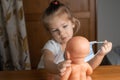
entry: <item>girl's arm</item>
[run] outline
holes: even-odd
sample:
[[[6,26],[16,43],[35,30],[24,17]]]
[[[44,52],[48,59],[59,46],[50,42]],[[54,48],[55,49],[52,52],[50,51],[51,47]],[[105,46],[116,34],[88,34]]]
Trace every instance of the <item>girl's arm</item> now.
[[[44,59],[44,63],[45,69],[51,73],[58,74],[62,76],[62,74],[63,76],[66,70],[66,66],[67,67],[71,66],[71,60],[66,60],[57,64],[55,63],[54,62],[54,57],[55,57],[52,52],[46,49],[46,50],[43,51],[44,57],[43,55]]]
[[[104,57],[104,55],[101,55],[100,52],[97,52],[95,56],[93,57],[95,58],[93,58],[89,61],[88,62],[91,66],[93,70],[97,67],[99,66],[102,61]]]
[[[105,40],[103,45],[102,45],[100,50],[96,53],[95,57],[93,58],[89,61],[88,62],[91,66],[93,69],[94,69],[99,66],[103,59],[105,55],[111,51],[112,47],[112,43]]]
[[[43,57],[45,69],[51,73],[58,74],[59,72],[57,68],[57,64],[54,63],[54,57],[55,57],[52,52],[46,49],[42,51],[44,52],[42,53],[44,58]]]

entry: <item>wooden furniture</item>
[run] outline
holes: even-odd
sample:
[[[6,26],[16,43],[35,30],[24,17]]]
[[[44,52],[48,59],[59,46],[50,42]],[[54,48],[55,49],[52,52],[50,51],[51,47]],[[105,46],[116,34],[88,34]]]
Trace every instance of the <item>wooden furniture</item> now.
[[[36,69],[37,66],[40,59],[41,54],[40,51],[43,46],[49,38],[49,33],[48,35],[40,20],[41,16],[43,12],[52,0],[23,0],[24,11],[25,13],[26,26],[28,38],[29,47],[31,63],[32,67],[32,69]],[[73,13],[75,17],[76,17],[80,20],[81,24],[81,27],[77,35],[81,35],[86,37],[91,41],[96,40],[96,9],[95,11],[96,5],[96,0],[58,0],[61,1],[69,7]]]
[[[48,74],[46,71],[41,69],[42,70],[33,70],[19,71],[0,71],[0,80],[53,80],[52,77],[52,75]],[[120,80],[120,66],[101,66],[97,68],[96,68],[93,73],[92,76],[92,80]]]
[[[97,68],[96,67],[96,71],[95,69],[92,75],[92,79],[95,80],[120,80],[120,66],[101,66]]]

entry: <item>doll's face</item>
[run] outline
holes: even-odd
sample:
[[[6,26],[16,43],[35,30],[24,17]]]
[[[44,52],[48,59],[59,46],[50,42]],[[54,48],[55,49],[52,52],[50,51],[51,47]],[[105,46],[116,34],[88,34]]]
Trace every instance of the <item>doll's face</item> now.
[[[76,58],[83,58],[87,56],[89,54],[90,50],[90,45],[88,40],[84,37],[80,36],[76,36],[76,37],[71,38],[68,43],[66,48],[68,52],[69,52],[71,57]]]

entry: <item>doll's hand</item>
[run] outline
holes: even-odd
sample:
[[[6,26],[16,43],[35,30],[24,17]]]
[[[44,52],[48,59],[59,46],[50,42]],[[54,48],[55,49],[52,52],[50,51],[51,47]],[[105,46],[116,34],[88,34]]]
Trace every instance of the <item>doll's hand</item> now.
[[[103,46],[102,44],[100,51],[99,49],[99,53],[102,55],[106,55],[109,51],[110,52],[112,48],[112,43],[107,41],[108,40],[105,40]]]
[[[68,60],[61,62],[57,64],[57,67],[60,73],[60,74],[58,75],[63,76],[65,72],[67,67],[71,66],[71,60]]]

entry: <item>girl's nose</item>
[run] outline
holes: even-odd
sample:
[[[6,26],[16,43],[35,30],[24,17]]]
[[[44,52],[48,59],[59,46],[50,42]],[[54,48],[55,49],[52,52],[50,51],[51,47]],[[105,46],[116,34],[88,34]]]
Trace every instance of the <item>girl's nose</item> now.
[[[60,30],[60,34],[62,37],[65,33],[65,31],[64,30]]]

